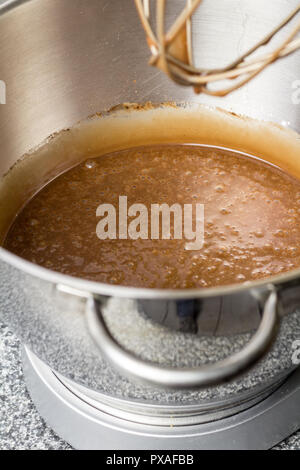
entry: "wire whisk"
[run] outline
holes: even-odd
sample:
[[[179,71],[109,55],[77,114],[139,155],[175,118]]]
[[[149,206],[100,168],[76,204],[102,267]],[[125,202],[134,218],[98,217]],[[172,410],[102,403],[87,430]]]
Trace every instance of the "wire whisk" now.
[[[300,21],[293,27],[291,31],[281,44],[272,51],[256,57],[251,57],[259,48],[268,44],[275,35],[293,20],[300,11],[300,4],[274,29],[255,45],[227,66],[222,68],[208,69],[195,67],[193,61],[192,26],[192,16],[203,0],[186,0],[185,6],[169,30],[165,32],[165,20],[166,0],[156,0],[156,31],[154,32],[150,10],[150,0],[135,0],[137,10],[146,34],[147,40],[152,56],[149,63],[165,72],[172,80],[181,85],[194,87],[196,92],[216,96],[225,96],[241,87],[253,79],[271,64],[300,48],[300,38],[296,37],[300,31]],[[235,83],[222,87],[221,81],[231,79]],[[220,84],[218,89],[210,87],[212,83]]]

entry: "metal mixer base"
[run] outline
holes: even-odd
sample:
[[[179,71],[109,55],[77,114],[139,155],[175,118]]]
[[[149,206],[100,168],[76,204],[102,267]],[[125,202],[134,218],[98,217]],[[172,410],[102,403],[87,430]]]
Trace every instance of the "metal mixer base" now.
[[[296,431],[300,428],[300,367],[274,391],[265,398],[243,411],[237,412],[230,416],[209,422],[197,424],[191,420],[191,424],[182,426],[166,426],[152,424],[150,416],[148,424],[143,423],[128,414],[109,407],[107,403],[100,407],[90,394],[85,396],[83,387],[74,389],[71,382],[63,380],[33,354],[27,347],[23,349],[23,367],[28,390],[40,414],[56,433],[76,449],[134,450],[163,450],[240,449],[269,449]]]

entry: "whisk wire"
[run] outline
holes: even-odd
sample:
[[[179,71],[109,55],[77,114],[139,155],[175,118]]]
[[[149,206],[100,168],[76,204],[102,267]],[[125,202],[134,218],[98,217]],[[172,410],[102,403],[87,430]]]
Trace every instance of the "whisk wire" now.
[[[156,0],[156,32],[155,34],[151,24],[150,0],[135,0],[136,7],[147,37],[148,44],[152,54],[149,63],[161,69],[174,81],[185,86],[193,86],[195,91],[217,96],[224,96],[246,84],[259,74],[272,63],[290,54],[300,48],[300,38],[295,38],[300,31],[300,20],[288,36],[275,50],[256,57],[251,57],[259,48],[266,45],[286,26],[293,20],[300,11],[300,4],[269,33],[265,37],[239,57],[225,67],[212,69],[198,68],[193,63],[192,24],[192,16],[203,0],[186,0],[185,6],[169,30],[165,32],[165,20],[166,0]],[[214,90],[208,86],[214,83],[219,83],[228,79],[235,80],[232,85]]]

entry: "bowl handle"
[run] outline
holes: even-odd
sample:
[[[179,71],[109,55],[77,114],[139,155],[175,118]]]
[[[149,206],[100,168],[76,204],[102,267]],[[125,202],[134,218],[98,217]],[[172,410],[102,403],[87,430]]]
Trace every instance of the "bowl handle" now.
[[[87,320],[90,333],[96,344],[105,358],[123,374],[147,384],[167,388],[191,388],[211,385],[227,380],[237,374],[245,371],[255,362],[263,356],[274,338],[277,324],[277,293],[273,287],[263,301],[263,308],[262,319],[258,329],[244,348],[240,351],[225,359],[213,364],[204,365],[194,368],[175,368],[158,365],[143,360],[123,348],[113,337],[107,327],[102,314],[100,302],[96,297],[91,296],[87,302]]]

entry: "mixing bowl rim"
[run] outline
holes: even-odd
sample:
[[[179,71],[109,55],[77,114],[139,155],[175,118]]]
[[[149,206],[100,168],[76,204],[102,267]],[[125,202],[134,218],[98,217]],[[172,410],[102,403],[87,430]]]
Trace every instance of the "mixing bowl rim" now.
[[[231,285],[205,288],[185,289],[165,289],[136,287],[108,284],[102,283],[74,277],[50,270],[23,259],[5,249],[0,247],[0,260],[21,271],[29,275],[62,287],[61,290],[73,289],[73,293],[83,297],[88,297],[93,294],[97,295],[110,296],[122,298],[139,299],[189,299],[213,297],[240,293],[243,291],[259,289],[267,289],[271,284],[278,287],[298,279],[300,283],[300,268],[288,272],[283,274],[256,281]],[[65,289],[61,286],[67,287]]]

